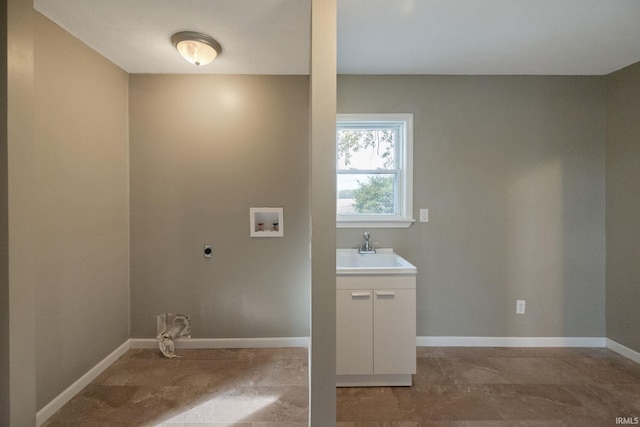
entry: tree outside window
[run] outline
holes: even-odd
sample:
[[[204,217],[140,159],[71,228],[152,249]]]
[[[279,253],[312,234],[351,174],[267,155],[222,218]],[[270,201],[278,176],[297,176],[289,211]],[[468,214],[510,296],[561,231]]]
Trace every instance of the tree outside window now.
[[[338,225],[342,220],[354,224],[360,221],[370,223],[378,219],[389,220],[399,219],[406,221],[407,214],[411,215],[406,199],[409,180],[407,174],[410,170],[407,154],[411,151],[407,141],[407,120],[374,120],[380,115],[366,115],[366,117],[377,116],[373,119],[361,120],[337,120],[337,215]]]

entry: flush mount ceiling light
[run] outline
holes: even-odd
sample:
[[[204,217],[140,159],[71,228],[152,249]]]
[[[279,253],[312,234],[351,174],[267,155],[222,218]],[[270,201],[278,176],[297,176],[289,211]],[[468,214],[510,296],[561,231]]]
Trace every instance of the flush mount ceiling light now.
[[[205,65],[210,63],[221,53],[222,49],[219,43],[208,35],[196,32],[185,31],[174,34],[171,38],[173,44],[179,52],[186,60],[195,65]]]

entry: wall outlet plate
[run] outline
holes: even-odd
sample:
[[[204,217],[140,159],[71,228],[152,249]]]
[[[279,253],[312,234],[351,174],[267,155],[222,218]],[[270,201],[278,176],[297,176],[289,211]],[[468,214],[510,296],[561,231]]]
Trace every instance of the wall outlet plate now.
[[[421,222],[429,222],[429,210],[427,209],[420,209],[419,212],[420,215],[419,220]]]
[[[205,244],[204,246],[203,253],[205,258],[211,258],[213,254],[213,249],[211,244]]]

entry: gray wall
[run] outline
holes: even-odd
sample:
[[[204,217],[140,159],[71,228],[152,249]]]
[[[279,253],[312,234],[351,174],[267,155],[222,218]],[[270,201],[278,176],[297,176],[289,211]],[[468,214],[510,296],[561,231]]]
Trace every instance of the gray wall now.
[[[33,269],[32,242],[38,238],[33,228],[37,206],[32,199],[36,187],[34,162],[31,155],[34,148],[33,121],[33,35],[32,2],[28,0],[8,0],[0,5],[4,9],[2,26],[3,39],[7,43],[2,47],[5,78],[2,83],[6,86],[0,108],[3,118],[1,150],[6,150],[6,167],[1,173],[5,174],[7,186],[0,185],[0,197],[6,200],[6,222],[2,224],[2,233],[7,232],[5,250],[0,250],[5,269],[1,274],[8,274],[8,280],[0,279],[3,294],[1,299],[3,320],[9,320],[1,325],[4,342],[2,352],[2,386],[0,402],[0,424],[14,427],[33,426],[35,422],[36,393],[35,356],[34,346],[35,340],[34,300],[35,284]]]
[[[336,359],[336,302],[335,247],[336,177],[335,170],[336,148],[335,140],[336,122],[336,69],[337,63],[336,44],[337,0],[312,0],[311,30],[312,36],[310,72],[311,106],[311,157],[309,162],[311,169],[311,250],[312,254],[311,273],[312,280],[311,311],[311,333],[310,354],[309,421],[311,426],[331,427],[336,425],[336,393],[335,389]]]
[[[414,218],[420,208],[430,208],[430,223],[416,223],[406,230],[371,230],[374,240],[395,249],[418,267],[418,336],[533,336],[602,337],[605,332],[605,179],[604,160],[605,112],[605,77],[452,76],[338,76],[338,113],[370,112],[414,113]],[[350,247],[361,239],[362,230],[338,229],[337,247]],[[515,315],[516,298],[527,300],[525,316]]]
[[[30,154],[33,169],[29,171],[35,179],[35,190],[29,197],[36,213],[32,227],[34,238],[27,241],[32,271],[36,285],[36,346],[37,406],[41,408],[129,338],[128,170],[128,116],[127,107],[128,75],[43,16],[35,13],[35,148]]]
[[[640,351],[640,335],[638,331],[640,320],[640,194],[637,187],[640,180],[640,62],[607,76],[606,188],[606,202],[607,216],[606,221],[607,243],[607,291],[606,295],[607,317],[607,337],[636,351]]]
[[[192,320],[192,336],[207,338],[244,337],[308,336],[310,278],[309,235],[309,76],[130,75],[131,268],[131,337],[156,337],[156,314],[166,312],[189,313]],[[284,207],[284,238],[249,238],[249,211],[250,207]],[[209,243],[214,247],[213,259],[203,259],[203,245]]]
[[[0,334],[6,337],[10,335],[9,312],[9,273],[8,269],[9,263],[8,255],[9,251],[8,220],[8,162],[7,149],[8,135],[7,96],[8,92],[7,47],[8,28],[7,15],[7,2],[3,0],[0,3],[0,47],[0,181],[0,326]],[[10,392],[10,359],[9,346],[4,346],[0,351],[0,425],[9,425]]]
[[[33,243],[38,237],[34,227],[37,205],[30,196],[36,191],[35,166],[32,156],[35,145],[33,130],[33,36],[32,3],[26,0],[7,0],[0,7],[6,8],[6,95],[1,104],[7,108],[2,113],[7,119],[2,138],[6,138],[6,163],[7,185],[6,192],[0,196],[7,199],[8,249],[7,256],[8,288],[8,300],[1,299],[0,304],[8,304],[8,324],[3,326],[3,336],[9,359],[2,361],[3,368],[8,364],[8,396],[2,400],[0,424],[16,427],[31,426],[35,423],[36,391],[35,356],[34,348],[35,338],[34,296],[36,280],[33,273],[34,258],[32,254]]]

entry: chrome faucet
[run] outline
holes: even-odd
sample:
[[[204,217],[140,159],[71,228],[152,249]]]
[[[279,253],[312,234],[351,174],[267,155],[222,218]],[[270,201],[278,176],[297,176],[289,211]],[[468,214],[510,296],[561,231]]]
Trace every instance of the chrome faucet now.
[[[364,244],[360,246],[359,253],[362,254],[372,254],[376,253],[375,246],[374,248],[375,244],[370,244],[370,239],[371,235],[368,231],[363,233],[364,240]]]

